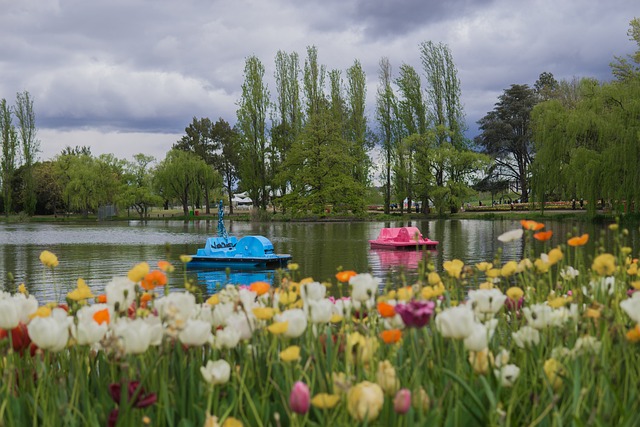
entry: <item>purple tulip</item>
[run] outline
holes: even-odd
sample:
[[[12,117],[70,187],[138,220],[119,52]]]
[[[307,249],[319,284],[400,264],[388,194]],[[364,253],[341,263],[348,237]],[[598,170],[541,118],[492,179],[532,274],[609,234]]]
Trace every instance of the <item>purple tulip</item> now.
[[[309,411],[310,405],[310,392],[308,386],[304,383],[298,380],[294,385],[291,391],[290,397],[289,401],[291,409],[296,413],[300,414],[304,414]]]
[[[431,301],[411,301],[406,304],[397,304],[395,307],[395,312],[400,316],[407,327],[422,327],[427,324],[433,315],[435,306],[435,302]]]

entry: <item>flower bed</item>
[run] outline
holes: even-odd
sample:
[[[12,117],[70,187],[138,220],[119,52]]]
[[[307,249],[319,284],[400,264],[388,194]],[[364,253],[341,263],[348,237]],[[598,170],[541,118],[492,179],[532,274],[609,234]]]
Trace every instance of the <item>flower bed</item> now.
[[[427,258],[421,265],[418,283],[380,283],[372,275],[340,270],[332,283],[319,283],[310,278],[300,279],[297,265],[290,265],[275,288],[261,281],[246,287],[229,286],[205,300],[194,286],[185,282],[185,291],[168,292],[166,275],[182,273],[164,260],[153,271],[146,262],[133,267],[127,277],[115,278],[96,296],[81,278],[76,289],[66,295],[66,304],[38,302],[22,284],[16,293],[0,294],[0,347],[3,379],[0,388],[0,417],[4,425],[194,425],[198,426],[337,425],[557,425],[566,424],[631,425],[637,420],[639,379],[640,299],[637,261],[623,241],[627,233],[620,229],[615,253],[595,253],[588,263],[582,251],[589,235],[571,237],[567,243],[534,255],[532,247],[545,245],[553,232],[535,221],[522,221],[523,228],[504,233],[499,239],[505,245],[525,239],[526,255],[520,262],[493,260],[468,266],[459,260],[446,261],[438,273]],[[56,269],[58,257],[46,251],[40,257],[46,269]]]

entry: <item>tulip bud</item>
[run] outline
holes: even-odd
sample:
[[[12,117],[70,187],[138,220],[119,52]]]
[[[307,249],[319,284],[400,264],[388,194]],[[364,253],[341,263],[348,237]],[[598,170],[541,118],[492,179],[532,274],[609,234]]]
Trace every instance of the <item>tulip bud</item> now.
[[[291,409],[296,413],[301,414],[308,412],[310,405],[310,392],[308,386],[304,383],[298,380],[294,385],[291,391],[290,397],[289,401]]]
[[[394,401],[394,408],[395,412],[401,414],[405,414],[410,409],[411,405],[411,391],[405,388],[398,390],[395,396]]]

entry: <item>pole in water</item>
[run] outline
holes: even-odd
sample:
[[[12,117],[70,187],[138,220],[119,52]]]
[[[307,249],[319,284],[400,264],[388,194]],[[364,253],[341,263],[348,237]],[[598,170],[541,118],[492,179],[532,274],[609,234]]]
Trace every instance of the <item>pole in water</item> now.
[[[228,239],[228,235],[225,227],[224,224],[223,217],[224,219],[223,201],[221,199],[219,203],[218,214],[218,222],[217,231],[218,237],[224,238],[226,242]]]

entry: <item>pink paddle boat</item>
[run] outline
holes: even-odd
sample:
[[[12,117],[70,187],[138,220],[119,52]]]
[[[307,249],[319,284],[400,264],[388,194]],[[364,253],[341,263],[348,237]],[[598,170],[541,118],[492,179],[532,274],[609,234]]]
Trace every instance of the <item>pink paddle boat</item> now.
[[[427,238],[424,238],[417,227],[399,227],[397,228],[383,228],[380,232],[378,238],[375,240],[369,240],[371,248],[378,249],[413,249],[420,248],[435,249],[438,244],[438,241],[434,241]]]

